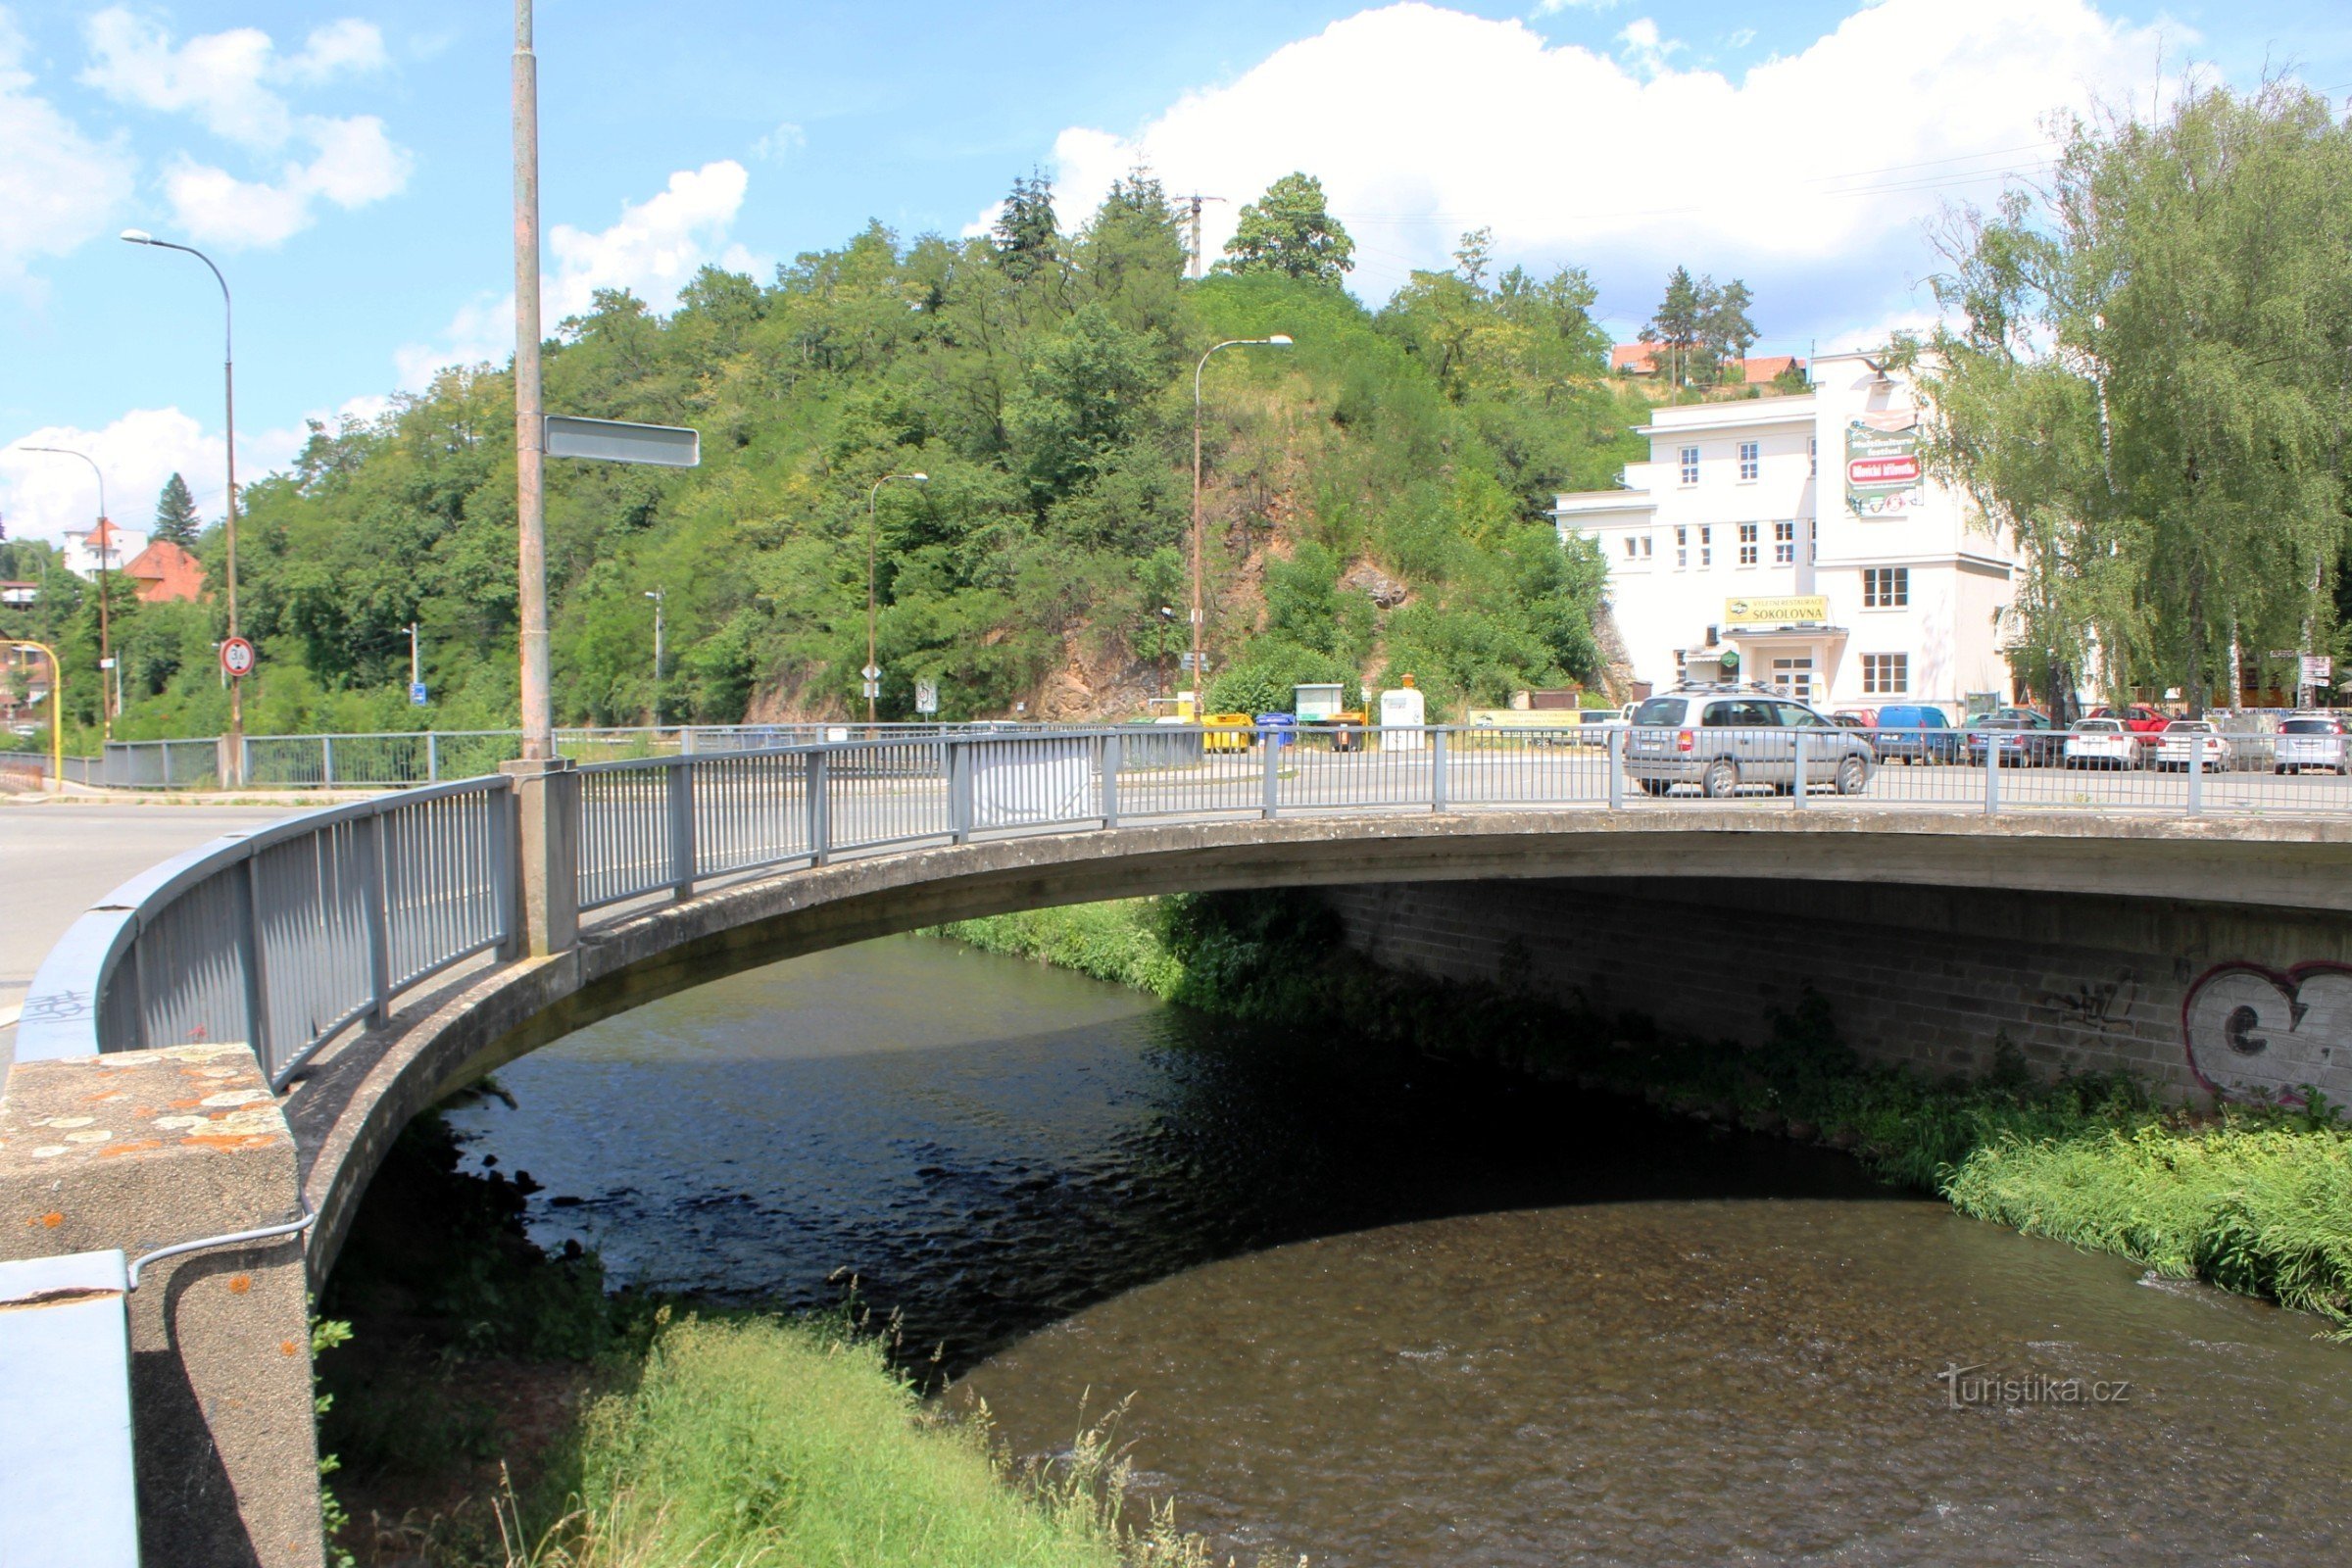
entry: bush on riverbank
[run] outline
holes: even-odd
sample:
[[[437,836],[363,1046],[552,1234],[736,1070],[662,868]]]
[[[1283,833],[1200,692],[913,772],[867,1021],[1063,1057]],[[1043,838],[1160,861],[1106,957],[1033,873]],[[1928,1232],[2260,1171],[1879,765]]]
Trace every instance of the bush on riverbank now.
[[[1768,1040],[1757,1046],[1665,1038],[1649,1020],[1559,1005],[1504,985],[1468,985],[1390,972],[1341,945],[1337,918],[1309,897],[1276,892],[1136,900],[960,923],[942,932],[987,949],[1054,962],[1061,952],[1112,953],[1157,996],[1229,1016],[1289,1025],[1345,1025],[1352,1037],[1399,1049],[1492,1060],[1731,1125],[1827,1142],[1850,1151],[1884,1181],[1936,1192],[1966,1213],[2319,1314],[2352,1337],[2352,1132],[2321,1099],[2307,1111],[2219,1105],[2200,1112],[2160,1103],[2144,1085],[2124,1075],[2082,1074],[2039,1082],[2004,1048],[1991,1073],[1934,1082],[1906,1068],[1865,1064],[1837,1036],[1826,1001],[1814,995],[1774,1019]]]

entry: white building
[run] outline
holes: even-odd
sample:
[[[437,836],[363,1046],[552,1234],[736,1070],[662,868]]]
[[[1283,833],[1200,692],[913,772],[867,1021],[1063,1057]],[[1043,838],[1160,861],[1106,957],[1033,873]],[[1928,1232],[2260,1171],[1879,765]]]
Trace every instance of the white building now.
[[[1627,466],[1619,490],[1559,495],[1554,514],[1563,541],[1576,534],[1596,540],[1609,565],[1608,600],[1638,679],[1663,690],[1685,676],[1769,682],[1833,710],[1876,709],[1893,702],[1938,703],[1955,721],[1967,708],[2004,700],[2012,687],[1999,623],[2011,598],[2012,554],[1963,495],[1920,476],[1919,407],[1908,379],[1863,354],[1819,358],[1810,393],[1660,409],[1639,432],[1650,438],[1650,460]]]
[[[96,579],[102,568],[108,572],[120,572],[127,563],[148,547],[148,536],[142,532],[126,529],[108,519],[84,529],[65,531],[62,537],[63,563],[67,569],[85,579]]]

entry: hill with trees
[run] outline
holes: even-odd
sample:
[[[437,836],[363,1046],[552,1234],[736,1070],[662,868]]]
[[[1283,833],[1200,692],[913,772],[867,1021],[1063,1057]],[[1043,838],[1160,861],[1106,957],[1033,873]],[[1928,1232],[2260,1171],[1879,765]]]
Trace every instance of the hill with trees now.
[[[1205,372],[1207,625],[1215,702],[1250,707],[1295,679],[1417,678],[1442,711],[1599,674],[1592,629],[1604,571],[1588,548],[1562,549],[1544,514],[1555,490],[1611,483],[1646,406],[1611,382],[1582,273],[1490,275],[1481,241],[1448,272],[1419,272],[1377,314],[1337,286],[1349,245],[1305,175],[1279,180],[1219,275],[1189,283],[1179,221],[1157,180],[1139,172],[1075,232],[1062,227],[1044,179],[1017,180],[992,235],[903,240],[879,224],[759,279],[706,268],[665,318],[616,291],[563,325],[546,358],[547,406],[565,413],[699,427],[705,462],[693,471],[553,463],[547,503],[557,709],[563,722],[767,720],[862,712],[869,503],[873,507],[883,716],[909,717],[917,679],[939,682],[942,715],[1125,716],[1160,688],[1187,637],[1192,385],[1198,356],[1222,339],[1289,333],[1297,347],[1221,353]],[[379,420],[315,428],[291,468],[244,488],[240,547],[242,627],[263,653],[248,698],[248,730],[503,726],[515,722],[512,381],[503,368],[450,368]],[[214,733],[223,716],[210,606],[117,610],[133,695],[117,734]],[[419,626],[432,708],[405,705],[411,622]],[[663,592],[669,659],[657,685],[651,658],[652,590]],[[52,608],[72,643],[95,615],[87,593]],[[199,542],[218,583],[219,528]],[[883,476],[920,471],[929,482],[870,488]]]

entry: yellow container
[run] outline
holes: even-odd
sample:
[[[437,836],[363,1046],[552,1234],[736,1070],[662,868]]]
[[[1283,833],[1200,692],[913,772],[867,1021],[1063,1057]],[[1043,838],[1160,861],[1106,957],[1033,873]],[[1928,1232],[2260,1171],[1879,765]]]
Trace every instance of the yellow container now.
[[[1211,752],[1240,752],[1249,750],[1255,740],[1255,723],[1252,715],[1246,712],[1209,713],[1205,721],[1204,750]]]

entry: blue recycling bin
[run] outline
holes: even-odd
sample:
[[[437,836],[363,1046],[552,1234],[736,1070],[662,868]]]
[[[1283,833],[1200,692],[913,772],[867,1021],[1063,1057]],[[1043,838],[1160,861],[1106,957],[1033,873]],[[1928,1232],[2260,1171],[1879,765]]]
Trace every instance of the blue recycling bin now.
[[[1275,746],[1286,746],[1294,743],[1298,722],[1296,715],[1290,712],[1258,712],[1254,717],[1258,738],[1263,743]]]

